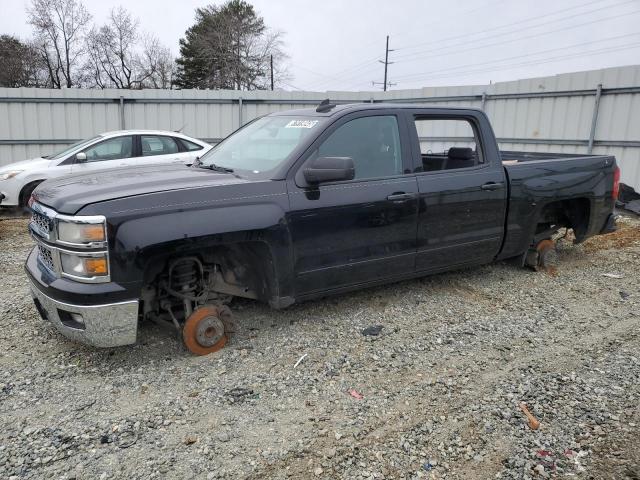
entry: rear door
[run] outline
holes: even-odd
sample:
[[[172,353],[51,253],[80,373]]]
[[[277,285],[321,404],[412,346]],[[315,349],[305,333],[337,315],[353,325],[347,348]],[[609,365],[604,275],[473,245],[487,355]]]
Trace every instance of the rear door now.
[[[407,116],[414,149],[414,166],[419,190],[418,245],[416,264],[416,271],[435,271],[457,265],[478,264],[492,261],[499,252],[503,238],[507,191],[504,171],[492,137],[483,140],[479,114],[473,111],[454,113],[445,109],[441,115],[426,113],[416,110]]]
[[[362,284],[414,271],[417,217],[417,181],[411,170],[411,153],[406,129],[397,112],[386,110],[382,113],[364,112],[347,116],[339,120],[318,138],[311,147],[303,164],[298,168],[296,176],[288,182],[290,205],[288,222],[293,239],[297,295],[326,291],[350,285]],[[327,183],[314,187],[306,185],[302,173],[305,164],[320,156],[327,157],[351,157],[355,165],[355,180]]]

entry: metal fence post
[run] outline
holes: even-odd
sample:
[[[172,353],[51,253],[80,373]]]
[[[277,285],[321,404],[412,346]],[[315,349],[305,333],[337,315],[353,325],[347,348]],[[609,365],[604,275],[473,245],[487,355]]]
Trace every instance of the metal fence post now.
[[[599,107],[602,91],[602,84],[598,84],[596,89],[595,96],[594,107],[593,111],[591,127],[588,145],[587,153],[590,154],[592,153],[595,137]]]
[[[120,128],[121,130],[125,130],[125,122],[124,101],[124,97],[121,95],[119,98],[119,103],[120,123]]]
[[[238,98],[239,110],[239,124],[238,128],[242,127],[243,125],[243,99],[241,96]]]

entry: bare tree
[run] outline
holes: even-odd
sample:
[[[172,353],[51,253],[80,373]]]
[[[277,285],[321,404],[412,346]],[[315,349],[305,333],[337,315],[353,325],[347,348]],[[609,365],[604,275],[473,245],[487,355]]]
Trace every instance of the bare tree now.
[[[112,9],[108,19],[108,23],[99,28],[93,27],[87,36],[87,48],[88,52],[87,69],[95,85],[102,88],[111,87],[129,89],[134,88],[137,82],[135,69],[137,60],[135,49],[138,38],[138,20],[133,18],[129,12],[122,7]]]
[[[266,89],[270,88],[270,72],[272,62],[273,65],[274,88],[280,88],[293,79],[286,64],[289,57],[284,50],[284,33],[281,31],[267,30],[262,36],[258,38],[256,44],[252,47],[252,51],[246,53],[247,56],[253,55],[255,65],[257,65],[256,70],[259,74],[252,78],[252,84],[253,88],[262,89]]]
[[[79,86],[81,82],[79,70],[81,57],[84,52],[84,34],[91,16],[80,0],[31,0],[31,7],[27,10],[29,22],[35,29],[35,45],[48,73],[50,83],[52,87],[57,88]]]
[[[143,44],[143,49],[138,61],[138,65],[140,73],[140,86],[146,88],[153,88],[168,89],[172,88],[175,72],[175,62],[173,57],[169,48],[162,46],[156,36],[147,35],[144,39]]]
[[[100,27],[94,26],[87,36],[87,58],[85,69],[92,85],[101,88],[135,89],[140,88],[171,88],[174,62],[170,50],[162,45],[156,37],[149,35],[142,35],[138,33],[139,22],[125,8],[120,7],[112,10],[106,24]]]

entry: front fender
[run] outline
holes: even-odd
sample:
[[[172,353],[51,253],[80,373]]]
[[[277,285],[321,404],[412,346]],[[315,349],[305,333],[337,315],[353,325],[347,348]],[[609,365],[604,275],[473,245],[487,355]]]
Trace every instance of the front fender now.
[[[274,274],[275,296],[280,297],[293,297],[293,287],[291,251],[291,240],[282,206],[275,203],[262,204],[250,204],[167,212],[142,217],[122,219],[119,223],[111,220],[109,226],[113,239],[110,243],[110,260],[112,271],[112,279],[130,284],[135,283],[142,287],[144,274],[148,269],[161,266],[163,259],[191,254],[205,254],[222,245],[231,245],[243,242],[260,242],[266,245],[271,257],[264,262],[271,261]]]

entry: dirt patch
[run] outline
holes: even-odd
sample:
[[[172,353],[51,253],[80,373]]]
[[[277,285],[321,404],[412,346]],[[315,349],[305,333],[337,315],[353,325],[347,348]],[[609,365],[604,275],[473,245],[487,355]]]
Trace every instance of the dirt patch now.
[[[640,228],[637,223],[632,223],[623,220],[618,222],[618,228],[615,232],[605,235],[599,235],[591,238],[583,243],[586,252],[591,252],[614,249],[619,249],[634,245],[640,245]]]

